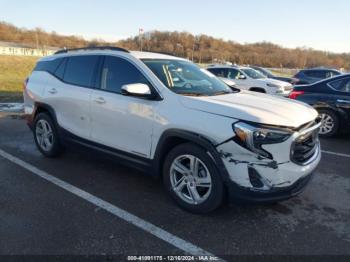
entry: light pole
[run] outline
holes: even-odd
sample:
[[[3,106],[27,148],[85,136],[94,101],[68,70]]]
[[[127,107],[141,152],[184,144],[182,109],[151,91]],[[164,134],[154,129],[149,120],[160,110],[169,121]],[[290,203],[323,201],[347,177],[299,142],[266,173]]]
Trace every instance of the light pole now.
[[[140,28],[139,31],[139,35],[140,47],[140,51],[144,50],[143,49],[143,35],[144,31],[143,28]]]

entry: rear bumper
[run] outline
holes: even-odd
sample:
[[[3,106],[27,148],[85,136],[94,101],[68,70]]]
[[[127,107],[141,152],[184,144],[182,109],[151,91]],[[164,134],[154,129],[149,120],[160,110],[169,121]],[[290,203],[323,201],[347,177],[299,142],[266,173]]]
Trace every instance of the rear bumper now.
[[[25,103],[24,106],[24,117],[30,129],[33,129],[35,114],[37,107],[34,105],[30,105]],[[26,94],[24,94],[24,97],[26,97]]]
[[[237,185],[233,183],[229,183],[227,186],[229,194],[230,201],[238,201],[254,203],[268,203],[277,202],[289,199],[298,195],[302,193],[313,177],[313,173],[300,179],[290,186],[286,187],[271,188],[270,190],[266,191],[260,191],[253,189],[244,188]]]

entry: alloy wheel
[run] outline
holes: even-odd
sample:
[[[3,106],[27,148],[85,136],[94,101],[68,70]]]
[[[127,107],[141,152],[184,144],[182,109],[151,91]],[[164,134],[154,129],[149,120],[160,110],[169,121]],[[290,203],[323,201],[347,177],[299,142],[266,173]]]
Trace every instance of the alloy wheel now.
[[[170,171],[170,178],[172,189],[178,197],[187,203],[194,205],[198,205],[206,201],[210,195],[212,188],[212,181],[210,173],[208,169],[204,163],[198,158],[194,156],[190,155],[181,155],[174,160],[171,166]]]
[[[320,134],[323,135],[330,133],[333,129],[335,125],[334,120],[331,116],[326,113],[324,113],[320,114],[320,115],[322,123],[320,129]]]
[[[47,152],[51,150],[53,146],[54,141],[54,137],[52,129],[48,121],[42,119],[37,122],[35,131],[36,137],[37,142],[41,149]]]

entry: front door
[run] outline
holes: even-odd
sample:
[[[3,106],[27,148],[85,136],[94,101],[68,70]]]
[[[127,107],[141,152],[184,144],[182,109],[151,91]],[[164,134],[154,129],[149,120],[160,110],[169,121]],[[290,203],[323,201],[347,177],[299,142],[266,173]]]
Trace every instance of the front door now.
[[[92,91],[91,100],[91,139],[95,142],[120,150],[140,156],[145,157],[150,156],[154,114],[154,107],[155,101],[129,96],[125,96],[121,94],[121,88],[123,85],[141,83],[151,85],[141,72],[132,64],[128,61],[122,58],[114,56],[106,56],[105,55],[100,78],[99,88]]]

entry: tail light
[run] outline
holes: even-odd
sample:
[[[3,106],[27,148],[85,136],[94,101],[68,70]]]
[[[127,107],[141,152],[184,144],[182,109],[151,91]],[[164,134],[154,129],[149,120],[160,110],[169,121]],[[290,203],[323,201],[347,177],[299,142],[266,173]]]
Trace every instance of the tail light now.
[[[302,91],[292,91],[289,96],[290,99],[297,99],[297,97],[304,94],[306,92]]]
[[[23,83],[23,90],[26,90],[27,85],[29,80],[29,78],[26,78]]]

